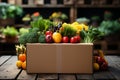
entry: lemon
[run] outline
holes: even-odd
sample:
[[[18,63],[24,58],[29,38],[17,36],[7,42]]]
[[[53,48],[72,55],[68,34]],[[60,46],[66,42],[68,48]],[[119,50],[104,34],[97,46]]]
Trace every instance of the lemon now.
[[[16,65],[19,69],[20,67],[21,69],[23,62],[19,60],[17,62],[16,60]]]
[[[93,66],[95,71],[98,71],[100,67],[98,63],[94,63]]]

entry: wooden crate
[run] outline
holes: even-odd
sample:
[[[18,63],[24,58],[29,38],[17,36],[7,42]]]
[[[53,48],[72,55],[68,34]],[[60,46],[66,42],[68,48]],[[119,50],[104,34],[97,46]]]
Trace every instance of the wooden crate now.
[[[112,4],[115,5],[119,5],[120,4],[120,0],[113,0]]]
[[[84,4],[84,0],[77,0],[77,4]]]
[[[101,5],[106,4],[106,0],[92,0],[92,5],[99,5],[97,4]]]
[[[74,0],[64,0],[63,4],[64,2],[64,5],[70,5],[74,4]]]
[[[57,5],[57,0],[50,0],[50,3],[55,5],[56,3]]]
[[[99,4],[102,5],[106,4],[106,0],[99,0]]]
[[[91,3],[93,5],[98,5],[99,4],[99,0],[92,0]]]
[[[22,5],[22,0],[16,0],[16,4],[18,5]]]
[[[34,3],[36,5],[43,5],[44,4],[44,0],[35,0],[33,1]],[[31,0],[29,0],[29,4],[32,4],[32,1]]]
[[[25,5],[22,0],[16,0],[16,4],[21,6],[24,5],[28,6],[31,5],[31,6],[35,5],[35,0],[28,0],[28,1]]]
[[[16,0],[8,0],[8,3],[11,4],[16,4]]]
[[[119,54],[120,52],[120,41],[116,41],[112,42],[114,41],[110,42],[105,41],[107,40],[103,40],[101,41],[96,41],[94,44],[94,53],[97,53],[97,50],[100,49],[104,51],[106,55],[107,54]]]

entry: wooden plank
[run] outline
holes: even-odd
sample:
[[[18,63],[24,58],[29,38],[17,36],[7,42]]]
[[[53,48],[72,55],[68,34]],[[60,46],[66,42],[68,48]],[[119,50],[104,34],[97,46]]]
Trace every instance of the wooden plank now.
[[[108,71],[102,71],[98,72],[95,72],[94,75],[94,79],[96,80],[100,79],[98,80],[116,80],[114,76]]]
[[[112,60],[109,62],[113,61],[111,62],[119,62],[120,64],[120,56],[116,56],[112,55],[114,56],[108,56],[108,59]]]
[[[9,60],[0,67],[0,79],[3,79],[1,80],[6,79],[11,79],[11,80],[16,78],[16,76],[20,73],[21,69],[18,69],[16,66],[17,56],[12,56]]]
[[[108,64],[112,62],[111,61],[109,57],[110,56],[105,56],[105,58],[108,62]]]
[[[17,80],[35,80],[35,79],[37,75],[38,74],[29,74],[25,71],[27,70],[22,70],[22,71],[18,77]]]
[[[107,71],[105,71],[95,72],[94,74],[94,78],[97,79],[101,79],[102,80],[103,79],[116,80],[116,79],[109,69],[109,67]],[[111,61],[108,57],[109,56],[105,56],[105,58],[108,62],[109,66],[111,66],[111,63],[110,65]],[[113,57],[114,57],[114,56],[113,55]]]
[[[107,61],[108,59],[109,66],[109,70],[112,75],[118,80],[120,80],[120,66],[117,64],[120,64],[120,62],[118,63],[117,61],[116,63],[115,56],[106,56]],[[117,58],[116,57],[116,59],[117,59]]]
[[[38,74],[37,80],[58,80],[58,75],[56,74]]]
[[[76,76],[74,74],[72,75],[59,75],[59,80],[76,80]]]
[[[84,75],[81,74],[77,75],[77,80],[93,80],[93,75]]]
[[[120,56],[111,55],[113,56],[109,55],[111,56],[105,56],[105,57],[108,61],[110,66],[117,65],[115,64],[120,64]],[[119,68],[119,70],[120,70],[120,69]]]
[[[1,56],[0,59],[0,66],[10,58],[12,56]]]
[[[109,67],[110,72],[113,76],[114,74],[114,77],[118,80],[120,80],[120,70],[117,69],[119,68],[115,68],[118,66],[111,66],[113,67]]]
[[[71,7],[70,10],[70,16],[69,14],[70,18],[70,21],[71,23],[74,22],[77,16],[77,9],[75,7]]]

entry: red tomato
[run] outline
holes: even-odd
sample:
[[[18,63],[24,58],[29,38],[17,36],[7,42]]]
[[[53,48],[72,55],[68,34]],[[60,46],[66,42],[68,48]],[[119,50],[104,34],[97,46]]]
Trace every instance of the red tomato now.
[[[51,31],[46,31],[45,35],[51,35],[52,37],[53,32]]]
[[[73,37],[76,38],[77,42],[79,43],[81,39],[79,35]]]
[[[74,37],[71,37],[70,39],[70,43],[76,43],[77,41],[78,40]]]
[[[64,43],[68,43],[69,42],[69,38],[66,36],[65,35],[62,39],[63,44]]]

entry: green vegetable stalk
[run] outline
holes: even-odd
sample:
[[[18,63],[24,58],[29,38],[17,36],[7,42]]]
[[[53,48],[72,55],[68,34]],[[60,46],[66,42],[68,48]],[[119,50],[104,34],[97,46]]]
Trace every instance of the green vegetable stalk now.
[[[92,43],[97,40],[101,38],[103,35],[104,37],[104,33],[102,32],[97,28],[93,27],[89,27],[88,31],[82,30],[80,33],[80,35],[84,43]]]

